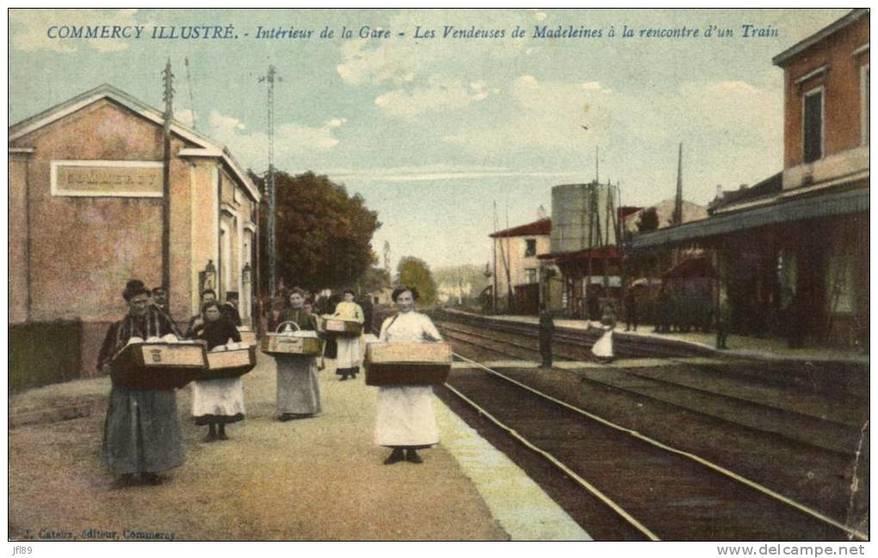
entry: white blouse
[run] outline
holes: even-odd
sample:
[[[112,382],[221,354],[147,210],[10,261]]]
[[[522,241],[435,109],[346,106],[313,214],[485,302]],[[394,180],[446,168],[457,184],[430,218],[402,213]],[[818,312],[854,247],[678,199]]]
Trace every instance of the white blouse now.
[[[384,320],[378,340],[388,342],[416,342],[441,341],[442,337],[429,317],[421,313],[410,311],[392,316]]]

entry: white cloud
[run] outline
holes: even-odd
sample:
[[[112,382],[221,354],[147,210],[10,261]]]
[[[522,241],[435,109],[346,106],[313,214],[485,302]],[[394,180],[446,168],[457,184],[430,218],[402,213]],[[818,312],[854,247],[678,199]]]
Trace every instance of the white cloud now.
[[[209,128],[205,133],[218,142],[229,147],[233,154],[246,166],[256,169],[267,168],[268,135],[263,132],[249,132],[244,124],[237,118],[212,111],[207,119]],[[341,142],[334,134],[347,123],[347,119],[336,117],[328,119],[322,126],[311,127],[295,123],[282,124],[275,129],[275,154],[296,159],[302,154],[312,154],[318,152],[325,152],[333,149]]]
[[[681,84],[680,91],[682,104],[687,113],[697,115],[704,125],[720,131],[734,131],[737,135],[748,138],[758,136],[773,140],[775,134],[780,132],[783,111],[781,95],[771,92],[759,89],[743,81],[718,81],[720,82],[699,83],[689,82]]]
[[[391,18],[387,28],[393,33],[404,32],[406,37],[379,41],[360,39],[349,40],[341,44],[341,61],[336,67],[337,72],[344,82],[353,85],[372,85],[388,83],[396,86],[421,81],[425,76],[444,75],[460,75],[461,71],[459,47],[478,51],[486,57],[508,59],[517,57],[527,44],[527,40],[511,38],[510,33],[517,25],[527,28],[533,16],[522,10],[485,10],[479,13],[477,28],[481,30],[505,30],[504,39],[466,39],[461,42],[442,38],[446,26],[452,26],[462,30],[469,30],[472,26],[470,18],[459,10],[404,10]],[[415,38],[415,32],[419,27],[423,33],[429,30],[435,31],[437,39]]]
[[[514,79],[510,86],[508,108],[503,114],[489,125],[480,127],[470,126],[457,133],[445,135],[443,142],[466,146],[477,152],[491,153],[512,148],[532,147],[550,149],[580,149],[586,140],[608,134],[612,113],[610,107],[615,101],[611,91],[597,82],[573,83],[553,81],[542,82],[532,75],[526,74]],[[584,131],[581,126],[587,126],[590,130]]]
[[[174,118],[181,123],[186,126],[190,127],[194,127],[196,115],[192,110],[188,109],[184,109],[182,110],[175,110],[174,114]]]
[[[464,108],[472,103],[484,100],[493,92],[484,81],[475,81],[465,84],[459,80],[444,80],[440,78],[434,78],[425,86],[408,89],[396,89],[378,96],[375,100],[375,105],[390,116],[405,118],[411,118],[425,112]]]
[[[353,40],[342,43],[341,52],[343,61],[335,67],[339,75],[345,82],[354,85],[389,82],[397,84],[410,82],[414,79],[417,56],[415,45],[400,46],[392,43],[383,43],[373,49],[368,48],[371,42],[364,40]]]
[[[575,153],[597,144],[609,146],[656,145],[687,140],[723,143],[777,145],[782,142],[781,131],[782,108],[780,95],[772,91],[762,90],[742,81],[688,82],[668,93],[659,93],[651,89],[622,94],[600,82],[584,80],[576,82],[542,81],[529,73],[514,79],[508,89],[509,99],[506,106],[493,121],[469,125],[442,137],[443,142],[464,147],[475,153],[485,155],[511,149],[529,149]]]
[[[65,28],[79,28],[85,26],[111,26],[128,27],[139,25],[135,17],[137,9],[111,10],[81,9],[73,10],[49,10],[33,9],[31,10],[11,10],[10,15],[10,28],[12,32],[12,47],[18,50],[30,52],[44,50],[62,53],[75,52],[79,46],[85,45],[101,52],[112,52],[128,49],[128,39],[89,39],[49,38],[49,27],[58,26]]]
[[[552,172],[515,170],[506,167],[462,165],[433,164],[435,165],[410,166],[362,169],[334,169],[326,172],[336,178],[369,182],[384,182],[388,183],[397,182],[456,180],[467,178],[505,177],[529,176],[534,177],[546,177],[567,176],[575,174],[580,171],[562,171]]]

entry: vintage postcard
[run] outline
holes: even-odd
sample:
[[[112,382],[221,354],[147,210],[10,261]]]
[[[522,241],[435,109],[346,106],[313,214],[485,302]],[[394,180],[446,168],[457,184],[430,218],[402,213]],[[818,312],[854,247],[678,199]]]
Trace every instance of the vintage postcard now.
[[[175,541],[153,549],[182,556],[180,541],[673,541],[700,541],[709,555],[864,554],[869,530],[869,241],[870,11],[846,9],[12,9],[8,10],[9,554],[14,557],[81,549],[85,541]],[[574,545],[566,552],[612,552],[619,547]]]

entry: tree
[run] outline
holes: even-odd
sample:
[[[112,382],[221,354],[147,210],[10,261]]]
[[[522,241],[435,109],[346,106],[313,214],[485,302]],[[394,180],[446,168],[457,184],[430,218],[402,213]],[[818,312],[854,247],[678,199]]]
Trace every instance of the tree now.
[[[656,208],[651,206],[650,208],[644,209],[641,215],[637,225],[640,233],[658,230],[659,220]]]
[[[399,279],[399,284],[417,289],[420,296],[420,302],[427,305],[433,304],[436,300],[436,284],[432,276],[429,266],[422,260],[418,258],[409,256],[401,258],[397,268]]]
[[[389,286],[391,285],[391,278],[389,272],[383,268],[376,267],[372,266],[362,275],[360,283],[364,292],[373,292]]]
[[[376,260],[371,245],[373,234],[381,225],[377,217],[377,212],[369,210],[359,194],[349,195],[344,186],[334,183],[326,175],[316,175],[311,171],[294,176],[284,172],[276,172],[276,221],[277,275],[288,286],[300,286],[307,289],[334,288],[354,285]],[[267,196],[262,200],[261,234],[262,264],[267,266],[268,258],[266,252]],[[251,176],[262,189],[263,178]],[[265,279],[268,275],[265,268],[261,276]]]

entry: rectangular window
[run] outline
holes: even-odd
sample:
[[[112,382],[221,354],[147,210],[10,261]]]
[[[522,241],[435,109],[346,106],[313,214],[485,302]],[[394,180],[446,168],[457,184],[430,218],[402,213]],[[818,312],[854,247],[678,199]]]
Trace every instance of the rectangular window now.
[[[817,160],[823,157],[823,89],[819,88],[805,94],[803,102],[803,126],[804,140],[803,144],[804,152],[803,154],[805,163],[809,163]]]
[[[533,268],[529,268],[525,270],[526,278],[526,283],[529,284],[538,283],[537,269]]]
[[[869,77],[869,63],[860,67],[860,85],[861,107],[861,145],[869,145],[869,94],[870,90]]]
[[[536,239],[525,239],[526,247],[524,257],[532,257],[536,256]]]

